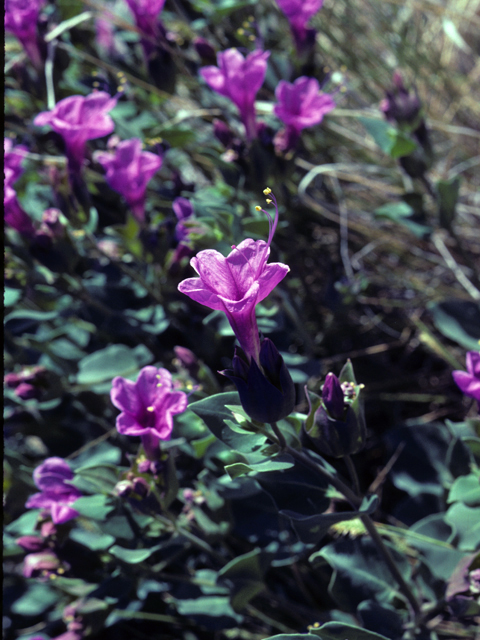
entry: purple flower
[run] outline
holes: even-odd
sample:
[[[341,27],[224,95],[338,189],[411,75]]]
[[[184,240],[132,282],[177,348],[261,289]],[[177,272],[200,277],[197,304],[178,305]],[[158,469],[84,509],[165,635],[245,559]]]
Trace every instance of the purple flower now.
[[[278,103],[274,108],[274,114],[289,127],[300,133],[302,129],[313,126],[321,122],[325,114],[332,110],[335,106],[335,102],[330,95],[320,91],[319,83],[316,79],[303,76],[299,78],[292,84],[283,80],[278,83],[275,93]]]
[[[254,105],[256,94],[261,87],[263,83],[267,68],[267,62],[270,52],[257,50],[248,54],[246,58],[234,47],[216,55],[218,67],[212,66],[203,67],[199,72],[210,87],[219,94],[228,98],[236,105],[239,110],[241,119],[245,127],[248,141],[256,137],[255,109]]]
[[[39,12],[45,3],[45,0],[6,0],[5,5],[5,19],[4,17],[5,30],[14,34],[21,43],[32,62],[37,68],[41,68],[43,64],[37,41],[37,25]]]
[[[32,237],[35,233],[35,229],[31,220],[27,213],[23,210],[18,201],[16,192],[12,185],[20,177],[23,172],[21,164],[27,152],[27,148],[21,145],[13,146],[13,142],[8,138],[4,138],[4,221],[22,235],[26,237]]]
[[[467,372],[458,370],[452,373],[455,382],[462,392],[466,395],[473,398],[480,403],[480,352],[471,351],[466,353],[466,364]]]
[[[95,152],[94,157],[105,169],[107,181],[111,188],[123,195],[131,208],[133,214],[138,221],[145,221],[145,194],[147,185],[151,178],[162,166],[162,157],[142,150],[142,143],[140,139],[134,138],[118,143],[114,154],[101,151]]]
[[[165,1],[166,0],[126,0],[127,3],[134,16],[136,24],[140,31],[147,37],[155,38],[158,34],[158,14],[162,11]]]
[[[84,157],[86,141],[107,135],[113,131],[115,125],[108,112],[115,107],[117,99],[102,91],[97,91],[85,97],[77,95],[66,98],[57,103],[53,110],[39,113],[33,121],[36,126],[50,125],[53,129],[63,137],[66,147],[66,152],[70,171],[76,174],[80,172]]]
[[[173,416],[183,412],[187,406],[187,395],[183,392],[173,390],[171,374],[165,369],[148,366],[141,370],[136,382],[120,377],[115,377],[112,382],[111,401],[121,412],[116,421],[116,427],[119,433],[132,436],[141,436],[147,457],[153,460],[158,453],[159,440],[169,440],[173,427]]]
[[[278,102],[274,108],[275,115],[286,124],[286,128],[276,140],[278,148],[284,151],[294,148],[301,132],[305,128],[310,127],[321,122],[324,115],[335,107],[335,102],[329,94],[322,93],[317,80],[313,78],[300,77],[292,84],[282,80],[277,86],[275,93]]]
[[[288,19],[295,42],[298,53],[301,53],[309,42],[315,38],[315,30],[311,29],[307,29],[307,24],[311,17],[319,11],[323,4],[323,0],[277,0],[278,6]]]
[[[286,275],[290,269],[287,265],[280,263],[267,264],[271,244],[278,220],[278,208],[269,188],[263,192],[272,198],[276,211],[274,222],[268,213],[270,229],[268,241],[248,239],[244,240],[225,257],[216,250],[202,250],[189,262],[198,274],[199,278],[188,278],[179,284],[178,289],[194,300],[212,309],[225,312],[228,320],[248,360],[254,358],[259,364],[260,344],[255,314],[255,306],[264,299]]]
[[[183,242],[187,240],[190,232],[184,223],[184,221],[192,217],[194,213],[193,207],[191,203],[187,198],[179,197],[172,202],[172,207],[177,218],[178,222],[175,228],[175,239],[179,242]]]
[[[61,458],[57,457],[52,457],[47,459],[38,467],[34,470],[33,477],[35,483],[41,492],[33,495],[27,501],[25,506],[28,508],[42,508],[50,510],[52,519],[55,524],[61,524],[77,516],[78,512],[70,506],[74,502],[82,495],[80,491],[68,482],[73,479],[74,475],[67,462]]]
[[[4,170],[9,170],[10,172],[8,178],[9,182],[12,183],[16,181],[21,175],[23,173],[22,162],[28,152],[27,147],[20,145],[14,146],[13,141],[9,138],[4,138]]]

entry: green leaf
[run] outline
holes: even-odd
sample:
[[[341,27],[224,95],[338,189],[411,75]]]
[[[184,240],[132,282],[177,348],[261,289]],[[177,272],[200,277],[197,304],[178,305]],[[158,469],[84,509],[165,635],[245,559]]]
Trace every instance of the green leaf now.
[[[4,319],[4,324],[12,320],[19,320],[17,319],[36,321],[40,322],[44,322],[56,319],[58,316],[58,311],[39,311],[27,309],[18,309],[8,314]]]
[[[232,618],[241,623],[242,617],[233,610],[228,596],[215,596],[205,596],[192,599],[176,599],[176,606],[179,614],[186,616],[197,616],[220,617],[226,616]]]
[[[5,531],[13,535],[20,536],[33,534],[35,532],[36,526],[40,512],[40,509],[32,509],[34,510],[29,510],[24,513],[18,518],[5,527]]]
[[[112,546],[109,551],[113,556],[129,564],[137,564],[147,559],[152,555],[159,549],[161,548],[161,545],[157,545],[153,547],[149,548],[139,549],[131,550],[133,549],[126,549],[117,545]]]
[[[153,359],[152,353],[143,345],[140,345],[141,348],[132,349],[122,344],[109,346],[85,357],[79,363],[79,372],[77,376],[77,384],[90,385],[112,379],[116,376],[128,377],[136,374],[141,367]]]
[[[375,216],[387,218],[407,228],[418,237],[421,238],[432,231],[431,227],[419,223],[412,219],[412,217],[415,213],[413,208],[405,202],[390,202],[374,210]]]
[[[415,141],[407,134],[400,130],[389,130],[387,133],[391,139],[391,145],[389,153],[390,156],[395,159],[409,155],[416,149],[417,145]]]
[[[232,584],[231,603],[232,607],[236,612],[240,612],[245,608],[249,601],[264,589],[263,577],[270,564],[270,554],[260,549],[255,549],[250,552],[237,557],[225,565],[218,573],[218,580],[230,580]]]
[[[4,303],[5,307],[13,306],[19,301],[22,296],[22,290],[12,288],[8,286],[4,288]]]
[[[385,154],[390,154],[391,150],[394,145],[396,130],[391,124],[384,120],[375,118],[371,118],[359,117],[358,120],[372,137],[376,143]]]
[[[55,588],[74,596],[83,597],[87,595],[98,588],[98,584],[90,584],[81,579],[75,578],[69,578],[62,576],[57,576],[55,580]]]
[[[118,465],[120,462],[122,453],[120,449],[107,442],[103,442],[95,446],[88,448],[79,455],[72,461],[72,465],[75,470],[92,468],[102,465]]]
[[[378,505],[378,498],[375,494],[364,499],[360,508],[358,511],[350,511],[335,513],[321,514],[317,514],[310,516],[305,516],[289,510],[284,510],[280,512],[289,518],[296,533],[301,541],[307,544],[317,544],[326,534],[331,526],[338,523],[357,518],[362,514],[370,514],[374,512]],[[309,560],[314,561],[316,554],[313,554]]]
[[[444,580],[448,580],[454,569],[465,554],[457,549],[453,548],[450,543],[451,543],[455,535],[453,528],[444,520],[444,514],[433,514],[415,523],[410,529],[411,532],[419,534],[425,537],[424,540],[414,536],[408,537],[408,544],[421,551],[424,560],[434,577]]]
[[[348,640],[389,640],[386,637],[377,633],[363,629],[354,625],[338,622],[327,622],[317,629],[312,627],[311,632],[315,637],[319,637],[323,640],[344,640],[348,637]]]
[[[189,409],[202,418],[209,429],[219,440],[222,440],[222,433],[225,426],[225,419],[232,419],[232,411],[226,408],[226,405],[236,405],[240,404],[239,396],[237,392],[228,392],[214,395],[193,403],[189,405]]]
[[[344,538],[327,545],[310,558],[317,563],[323,559],[335,570],[328,590],[334,599],[344,610],[354,612],[359,604],[365,599],[374,599],[379,602],[391,602],[397,595],[398,589],[383,558],[373,541],[369,538],[360,537],[355,539]],[[398,568],[406,580],[410,580],[411,568],[406,557],[400,553],[388,543],[383,542],[389,549]]]
[[[117,467],[104,465],[102,466],[89,466],[76,469],[76,474],[74,479],[71,483],[82,491],[93,493],[106,493],[110,492],[118,482],[118,471]]]
[[[39,615],[43,613],[57,602],[58,598],[58,594],[45,584],[34,583],[29,585],[28,591],[15,601],[11,608],[12,612],[17,615],[30,617]]]
[[[439,180],[436,184],[437,191],[439,198],[439,220],[440,226],[446,229],[450,229],[455,217],[456,207],[458,200],[460,188],[460,177],[456,176],[450,180]]]
[[[445,515],[445,521],[453,527],[457,534],[459,539],[458,544],[458,549],[466,551],[477,551],[480,544],[480,508],[476,507],[472,508],[459,502],[457,502],[450,507]]]
[[[454,482],[450,490],[447,503],[457,502],[461,502],[469,506],[475,506],[480,505],[480,476],[478,472],[476,473],[471,473],[468,475],[458,477]]]
[[[107,515],[115,508],[111,501],[110,497],[105,495],[94,495],[90,496],[79,497],[71,506],[81,514],[79,515],[101,521],[105,520]]]
[[[436,327],[444,336],[456,342],[466,349],[471,350],[478,350],[478,342],[480,339],[480,305],[472,301],[468,301],[453,299],[436,303],[432,303],[427,306]]]
[[[115,537],[111,535],[103,533],[78,529],[74,529],[69,534],[70,538],[79,543],[94,551],[98,551],[108,549],[115,541]]]

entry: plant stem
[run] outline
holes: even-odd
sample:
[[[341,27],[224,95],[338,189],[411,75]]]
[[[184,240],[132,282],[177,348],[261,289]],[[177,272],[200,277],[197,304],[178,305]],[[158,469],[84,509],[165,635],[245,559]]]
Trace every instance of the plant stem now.
[[[353,486],[354,492],[358,495],[360,495],[360,488],[358,476],[354,465],[350,455],[345,455],[344,460],[346,464]]]
[[[271,426],[275,434],[278,439],[278,443],[282,450],[284,450],[287,448],[287,444],[284,436],[277,424],[277,423],[273,422],[272,421]]]

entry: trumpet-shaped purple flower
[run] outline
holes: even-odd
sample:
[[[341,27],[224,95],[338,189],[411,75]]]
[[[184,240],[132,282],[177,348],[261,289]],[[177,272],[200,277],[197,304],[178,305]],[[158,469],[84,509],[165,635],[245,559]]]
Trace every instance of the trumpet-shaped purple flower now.
[[[41,68],[43,64],[37,41],[37,28],[38,16],[42,7],[45,3],[45,0],[6,0],[5,5],[5,15],[4,20],[5,30],[14,34],[21,43],[32,62],[37,68]]]
[[[148,366],[141,370],[136,382],[120,377],[115,377],[112,382],[111,401],[121,412],[116,421],[116,427],[119,433],[131,436],[141,436],[147,457],[154,460],[158,453],[159,440],[169,440],[173,427],[173,416],[183,412],[187,406],[187,395],[181,391],[174,391],[171,374],[165,369]]]
[[[282,132],[280,137],[284,144],[279,143],[280,149],[287,150],[294,147],[302,129],[318,124],[322,121],[324,115],[335,107],[335,102],[329,94],[321,93],[317,79],[300,76],[293,84],[282,80],[277,86],[275,93],[278,102],[274,108],[275,115],[286,124],[286,129]]]
[[[212,66],[203,67],[199,72],[210,87],[219,94],[228,98],[236,105],[239,110],[241,119],[245,127],[248,141],[256,138],[256,126],[254,105],[256,94],[261,87],[263,83],[267,68],[267,62],[270,52],[257,50],[248,54],[246,58],[234,47],[216,55],[218,67]]]
[[[316,79],[303,76],[291,83],[281,80],[277,86],[275,93],[278,103],[274,108],[274,114],[288,126],[300,133],[302,129],[313,126],[321,122],[325,114],[332,110],[335,106],[335,102],[330,95],[320,91],[319,83]]]
[[[27,501],[25,506],[28,508],[38,508],[49,509],[51,514],[52,519],[55,524],[61,524],[77,516],[78,512],[73,508],[70,505],[82,495],[80,491],[68,482],[73,479],[74,475],[67,462],[61,458],[57,457],[52,457],[47,459],[38,467],[34,470],[33,477],[35,483],[41,492],[33,495]]]
[[[475,399],[480,404],[480,352],[471,351],[466,353],[466,364],[467,372],[458,370],[452,373],[455,382],[462,392],[466,395]]]
[[[158,15],[162,10],[166,0],[126,0],[126,2],[133,14],[137,26],[142,33],[148,37],[155,38],[158,34]]]
[[[277,0],[277,4],[289,21],[292,33],[298,53],[301,53],[310,40],[314,40],[315,36],[315,29],[307,29],[307,24],[311,17],[319,11],[323,4],[323,0]]]
[[[214,310],[220,310],[226,313],[227,318],[249,362],[252,357],[259,364],[260,343],[255,314],[255,306],[264,299],[286,275],[290,269],[287,265],[280,263],[267,264],[271,244],[278,220],[278,208],[269,188],[264,193],[268,194],[275,205],[276,210],[275,221],[269,215],[270,231],[268,241],[248,239],[235,246],[227,257],[215,250],[202,250],[190,262],[200,277],[186,279],[179,284],[178,289],[194,300]]]
[[[142,151],[142,143],[140,139],[134,138],[118,143],[114,154],[107,152],[99,151],[95,153],[94,158],[105,168],[107,181],[111,188],[123,195],[131,208],[134,216],[141,222],[145,217],[145,195],[147,184],[153,176],[162,166],[162,157],[147,151]]]
[[[33,121],[36,126],[49,125],[64,138],[70,171],[76,174],[80,173],[85,153],[86,141],[106,136],[114,130],[114,122],[108,114],[116,105],[118,99],[102,91],[96,91],[85,97],[77,95],[66,98],[58,102],[52,110],[39,113]]]

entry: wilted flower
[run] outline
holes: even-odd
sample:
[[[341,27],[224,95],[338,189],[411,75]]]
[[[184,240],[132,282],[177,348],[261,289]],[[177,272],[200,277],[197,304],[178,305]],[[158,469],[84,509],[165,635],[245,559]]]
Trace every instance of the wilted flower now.
[[[82,495],[80,491],[68,482],[73,479],[74,475],[67,462],[61,458],[57,457],[52,457],[47,459],[38,467],[34,470],[33,477],[35,484],[42,492],[35,494],[28,499],[25,506],[28,508],[41,508],[50,510],[52,519],[55,524],[61,524],[77,516],[78,512],[70,506],[74,502]]]
[[[245,127],[248,141],[256,137],[255,109],[254,105],[256,94],[261,87],[263,83],[267,68],[267,62],[270,52],[257,50],[248,54],[246,58],[234,47],[216,55],[218,67],[212,66],[203,67],[199,72],[210,87],[219,94],[228,98],[236,105],[239,110],[241,119]]]
[[[43,62],[38,45],[37,25],[39,12],[45,3],[45,0],[5,0],[5,16],[4,18],[5,30],[14,34],[20,42],[34,65],[38,68],[42,68]]]
[[[231,369],[220,372],[233,382],[237,388],[243,409],[254,420],[266,423],[274,423],[286,417],[293,411],[295,403],[295,391],[294,384],[282,357],[271,340],[266,337],[261,343],[259,355],[259,364],[252,358],[249,362],[242,350],[236,347]]]
[[[480,352],[471,351],[466,353],[466,365],[467,371],[456,370],[452,374],[455,382],[462,392],[463,393],[468,396],[475,399],[480,404]]]
[[[304,431],[305,439],[323,454],[335,457],[340,457],[358,452],[364,446],[366,431],[363,409],[360,403],[360,393],[362,386],[356,383],[351,364],[349,361],[343,368],[338,379],[332,372],[327,375],[320,400],[320,405],[314,413],[310,412]]]
[[[86,141],[105,136],[112,132],[115,125],[108,112],[115,107],[117,99],[102,91],[96,91],[85,97],[77,95],[66,98],[58,102],[51,111],[42,112],[36,116],[33,123],[37,126],[49,125],[62,136],[65,142],[67,157],[70,171],[76,174],[80,172],[85,154]]]
[[[307,28],[307,24],[311,17],[319,11],[323,4],[323,0],[277,0],[277,4],[288,19],[298,53],[302,53],[309,44],[315,40],[315,30]]]
[[[278,221],[278,207],[270,189],[264,190],[275,204],[276,213],[273,221],[268,213],[270,230],[268,241],[248,239],[244,240],[225,257],[216,250],[203,250],[189,261],[200,277],[186,279],[179,284],[178,289],[194,300],[212,309],[224,312],[248,360],[254,358],[259,364],[260,343],[255,314],[255,306],[264,299],[286,275],[290,269],[287,265],[280,263],[267,264],[272,240]]]
[[[313,126],[320,123],[325,115],[335,107],[335,103],[330,95],[320,91],[319,83],[316,79],[303,76],[297,79],[293,84],[282,80],[276,87],[275,94],[278,102],[274,107],[274,114],[286,124],[286,130],[281,134],[289,143],[283,147],[292,148],[297,140],[302,129]]]
[[[131,436],[141,436],[146,455],[151,459],[158,457],[158,451],[159,440],[169,440],[173,427],[173,416],[183,412],[187,406],[187,395],[181,391],[173,391],[172,376],[166,369],[147,366],[141,370],[136,382],[120,377],[114,378],[112,382],[111,401],[122,413],[116,418],[116,426],[119,433]]]
[[[107,181],[111,188],[123,195],[131,208],[133,214],[137,220],[144,221],[145,215],[145,194],[148,182],[161,167],[163,162],[162,157],[147,151],[142,151],[142,143],[140,139],[135,138],[121,142],[117,145],[114,153],[99,151],[94,153],[94,158],[105,168]]]

